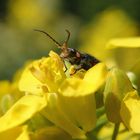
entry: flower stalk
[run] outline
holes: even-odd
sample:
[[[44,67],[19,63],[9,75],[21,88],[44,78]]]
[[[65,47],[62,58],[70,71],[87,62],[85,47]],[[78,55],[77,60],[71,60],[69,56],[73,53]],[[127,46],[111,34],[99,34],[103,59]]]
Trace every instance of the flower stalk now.
[[[112,140],[116,140],[118,135],[120,123],[116,123],[114,127],[113,133],[112,136]]]

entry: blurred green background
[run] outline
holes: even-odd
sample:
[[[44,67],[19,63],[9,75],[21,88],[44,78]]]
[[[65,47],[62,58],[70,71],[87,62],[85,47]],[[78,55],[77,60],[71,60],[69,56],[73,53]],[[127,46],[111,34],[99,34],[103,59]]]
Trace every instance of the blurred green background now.
[[[48,56],[48,52],[51,50],[59,51],[55,46],[53,42],[49,40],[46,36],[33,31],[33,29],[42,29],[46,31],[52,35],[56,40],[61,43],[65,40],[66,36],[65,29],[70,30],[71,34],[71,38],[69,43],[69,47],[77,48],[82,51],[89,53],[95,56],[101,60],[106,62],[109,66],[116,65],[127,71],[131,69],[135,63],[140,60],[140,49],[126,49],[128,50],[122,48],[113,50],[106,50],[105,47],[106,42],[112,38],[119,37],[138,36],[140,32],[139,30],[140,20],[140,0],[105,0],[107,1],[99,0],[1,0],[0,3],[0,79],[11,79],[16,70],[23,66],[26,61],[40,58],[43,56]]]

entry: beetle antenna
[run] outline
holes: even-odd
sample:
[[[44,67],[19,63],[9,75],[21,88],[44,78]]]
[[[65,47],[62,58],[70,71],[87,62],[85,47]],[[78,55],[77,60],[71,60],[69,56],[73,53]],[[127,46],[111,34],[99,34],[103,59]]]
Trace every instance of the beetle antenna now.
[[[66,29],[64,30],[66,31],[68,35],[66,40],[65,43],[67,44],[69,40],[70,36],[70,31]]]
[[[49,37],[58,47],[59,48],[61,48],[63,46],[58,42],[46,32],[42,30],[35,29],[33,30],[39,32],[43,33]],[[69,38],[69,34],[68,37],[66,41],[67,42]],[[69,32],[68,30],[67,32]]]

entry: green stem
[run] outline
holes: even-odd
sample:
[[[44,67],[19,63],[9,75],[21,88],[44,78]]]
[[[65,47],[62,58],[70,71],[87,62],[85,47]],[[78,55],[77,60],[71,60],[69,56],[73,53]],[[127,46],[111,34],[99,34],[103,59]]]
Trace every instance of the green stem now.
[[[112,137],[112,140],[116,140],[119,130],[120,123],[116,123],[114,129]]]

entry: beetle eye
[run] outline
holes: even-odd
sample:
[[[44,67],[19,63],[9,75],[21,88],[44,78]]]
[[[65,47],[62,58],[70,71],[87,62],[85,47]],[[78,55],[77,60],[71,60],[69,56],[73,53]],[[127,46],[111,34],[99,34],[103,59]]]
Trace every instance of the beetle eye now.
[[[76,53],[76,50],[72,48],[68,48],[69,56],[70,57],[75,57]]]
[[[76,50],[75,49],[71,49],[70,53],[71,51],[71,55],[74,55],[75,57],[76,53]]]
[[[70,48],[70,52],[74,52],[76,51],[72,48]]]

